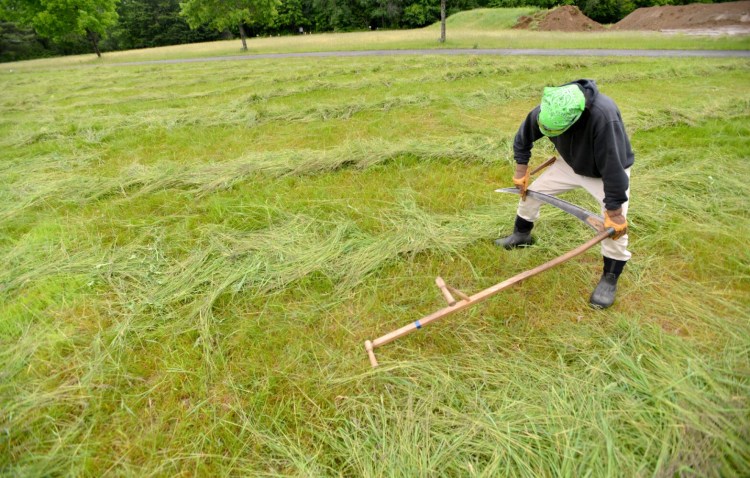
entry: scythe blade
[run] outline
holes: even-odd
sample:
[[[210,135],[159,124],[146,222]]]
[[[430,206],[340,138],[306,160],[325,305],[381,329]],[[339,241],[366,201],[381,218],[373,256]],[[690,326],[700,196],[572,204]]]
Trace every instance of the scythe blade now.
[[[570,214],[579,219],[594,230],[600,233],[603,229],[603,218],[580,207],[563,200],[556,197],[530,190],[526,190],[527,197],[531,197],[538,200],[556,207]],[[520,195],[520,190],[516,188],[501,188],[494,192],[500,192]]]

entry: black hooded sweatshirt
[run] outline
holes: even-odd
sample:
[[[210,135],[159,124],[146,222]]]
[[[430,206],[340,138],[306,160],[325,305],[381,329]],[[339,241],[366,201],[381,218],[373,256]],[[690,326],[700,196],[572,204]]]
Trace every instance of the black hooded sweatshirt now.
[[[612,99],[599,92],[594,80],[581,79],[567,84],[576,84],[581,88],[585,96],[585,108],[580,118],[567,130],[559,136],[550,138],[559,153],[577,174],[589,177],[602,178],[604,187],[604,203],[607,210],[615,210],[628,200],[626,192],[629,186],[629,178],[625,172],[634,162],[634,155],[618,108]],[[543,137],[537,122],[541,106],[537,106],[529,114],[518,130],[514,142],[514,158],[518,164],[528,164],[534,142]]]

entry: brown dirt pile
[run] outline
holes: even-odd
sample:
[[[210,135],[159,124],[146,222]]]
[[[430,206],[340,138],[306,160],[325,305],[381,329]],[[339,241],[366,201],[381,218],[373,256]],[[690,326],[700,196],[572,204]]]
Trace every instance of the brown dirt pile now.
[[[603,26],[587,17],[576,6],[562,6],[551,10],[538,12],[531,16],[521,16],[516,25],[512,28],[521,29],[528,29],[542,31],[562,31],[575,32],[604,30]]]
[[[679,6],[666,6],[641,8],[636,10],[616,24],[611,28],[618,30],[675,30],[708,29],[727,27],[735,27],[750,28],[750,1],[706,4],[699,3]]]

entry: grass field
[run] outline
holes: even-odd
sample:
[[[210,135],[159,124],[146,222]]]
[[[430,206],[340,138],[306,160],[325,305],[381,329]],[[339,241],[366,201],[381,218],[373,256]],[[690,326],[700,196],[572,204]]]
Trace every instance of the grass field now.
[[[0,471],[5,476],[743,476],[750,474],[750,263],[748,203],[750,167],[750,62],[737,59],[539,58],[466,56],[297,59],[118,67],[110,65],[75,67],[63,60],[5,66],[0,73]],[[623,276],[617,303],[608,311],[593,311],[586,303],[601,270],[598,249],[507,291],[481,305],[379,349],[380,369],[371,369],[361,344],[444,306],[433,280],[438,275],[470,294],[561,254],[591,235],[587,228],[556,210],[545,210],[536,231],[539,244],[525,251],[499,251],[491,241],[510,229],[516,201],[492,192],[511,183],[513,134],[544,86],[592,77],[620,106],[636,152],[630,217],[633,257]],[[553,150],[540,141],[532,161],[540,164]],[[591,209],[592,201],[580,192],[563,197]]]

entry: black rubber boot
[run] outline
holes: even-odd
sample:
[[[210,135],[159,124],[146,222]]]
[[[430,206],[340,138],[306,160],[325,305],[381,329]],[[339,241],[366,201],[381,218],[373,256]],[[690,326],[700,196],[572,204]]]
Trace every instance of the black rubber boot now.
[[[513,233],[506,237],[495,240],[494,244],[509,250],[515,248],[528,246],[533,244],[534,240],[530,233],[535,223],[526,220],[517,215]]]
[[[610,307],[614,302],[616,294],[617,282],[627,262],[603,257],[604,263],[603,273],[597,285],[590,298],[590,306],[602,309]]]

